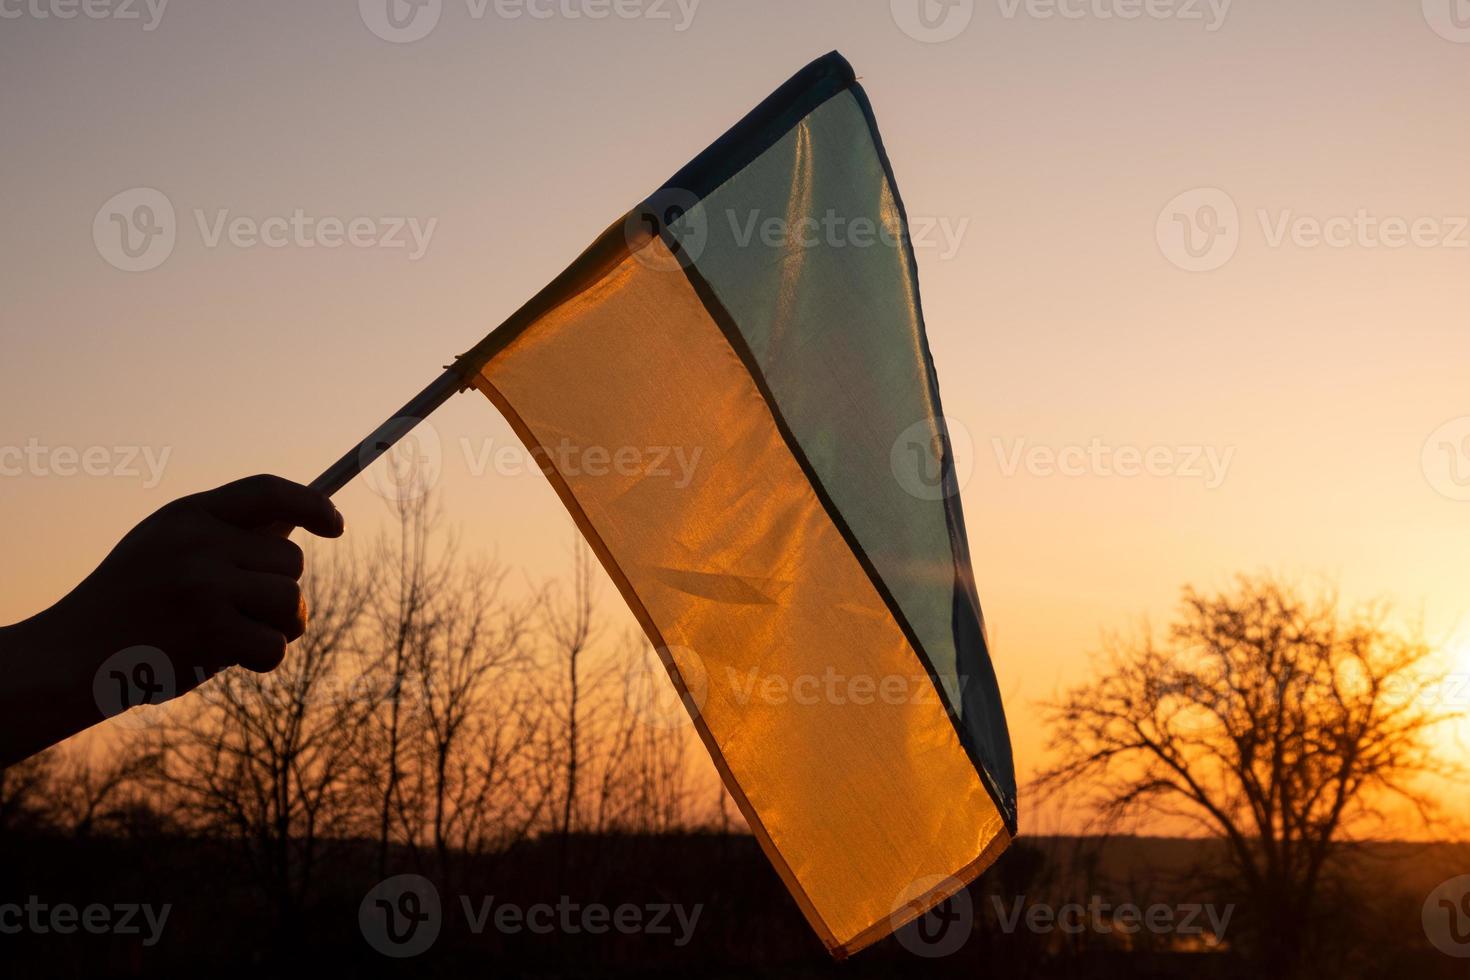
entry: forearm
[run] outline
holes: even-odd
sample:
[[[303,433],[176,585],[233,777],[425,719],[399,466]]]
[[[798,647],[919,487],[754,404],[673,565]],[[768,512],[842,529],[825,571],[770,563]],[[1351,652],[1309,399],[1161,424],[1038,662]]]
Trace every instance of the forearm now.
[[[81,617],[64,601],[21,623],[0,629],[0,662],[3,666],[0,700],[0,767],[11,765],[102,720],[104,716],[93,694],[96,672],[106,655],[86,638],[87,623],[76,621]]]

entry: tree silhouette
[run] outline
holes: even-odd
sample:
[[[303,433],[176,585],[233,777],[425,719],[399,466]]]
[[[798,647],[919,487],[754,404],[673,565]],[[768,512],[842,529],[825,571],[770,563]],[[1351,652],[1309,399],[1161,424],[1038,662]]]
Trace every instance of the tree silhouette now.
[[[1101,671],[1046,707],[1056,763],[1041,774],[1036,785],[1043,793],[1094,791],[1100,811],[1113,819],[1146,814],[1187,820],[1226,843],[1228,879],[1253,923],[1247,950],[1268,975],[1290,975],[1311,950],[1318,899],[1339,844],[1383,821],[1385,805],[1397,798],[1426,820],[1432,815],[1420,778],[1448,770],[1432,753],[1430,730],[1445,718],[1435,708],[1434,688],[1440,679],[1427,669],[1431,648],[1415,635],[1393,629],[1382,606],[1345,615],[1332,595],[1310,599],[1277,580],[1241,577],[1232,590],[1210,596],[1186,587],[1177,619],[1162,638],[1110,643]]]
[[[368,587],[360,567],[349,554],[335,551],[330,559],[314,551],[303,579],[303,594],[314,615],[309,627],[280,668],[268,675],[233,668],[216,675],[198,689],[197,696],[178,705],[158,732],[163,782],[178,810],[196,832],[239,842],[244,859],[273,902],[281,929],[292,929],[311,892],[322,852],[332,836],[348,832],[356,801],[352,777],[373,703],[343,681],[352,674],[354,638],[363,616]]]

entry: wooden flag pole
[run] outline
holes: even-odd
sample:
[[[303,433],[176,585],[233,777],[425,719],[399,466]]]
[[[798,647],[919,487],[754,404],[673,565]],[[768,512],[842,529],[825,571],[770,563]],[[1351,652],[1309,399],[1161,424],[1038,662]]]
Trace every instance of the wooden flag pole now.
[[[317,477],[309,486],[330,497],[406,435],[453,394],[469,387],[461,364],[455,363],[397,412]]]

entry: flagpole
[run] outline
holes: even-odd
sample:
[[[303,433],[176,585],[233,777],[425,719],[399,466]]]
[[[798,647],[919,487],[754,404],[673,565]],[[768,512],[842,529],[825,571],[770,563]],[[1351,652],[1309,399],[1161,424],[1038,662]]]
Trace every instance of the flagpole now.
[[[574,294],[581,292],[628,255],[633,241],[629,236],[629,216],[611,225],[563,272],[469,351],[461,355],[433,382],[312,482],[311,488],[332,496],[454,394],[472,386],[470,381],[484,364],[529,325]]]
[[[459,363],[449,368],[391,417],[329,467],[311,483],[311,487],[329,496],[333,495],[390,448],[455,393],[469,387]]]

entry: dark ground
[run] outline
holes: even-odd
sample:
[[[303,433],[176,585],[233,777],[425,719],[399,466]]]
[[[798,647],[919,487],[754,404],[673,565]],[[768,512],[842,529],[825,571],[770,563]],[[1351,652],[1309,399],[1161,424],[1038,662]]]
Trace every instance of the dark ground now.
[[[51,906],[132,903],[173,906],[159,942],[145,947],[143,935],[0,933],[0,977],[185,976],[320,976],[673,977],[871,978],[900,976],[1187,977],[1193,980],[1250,975],[1249,966],[1227,947],[1198,953],[1170,950],[1174,937],[1125,944],[1093,933],[1076,937],[1002,928],[995,911],[1019,897],[1055,903],[1093,894],[1140,903],[1210,901],[1197,869],[1215,845],[1194,841],[1121,837],[1104,843],[1045,837],[1020,843],[970,889],[971,919],[964,945],[950,956],[920,957],[893,938],[838,964],[827,955],[750,836],[695,833],[691,835],[542,839],[490,860],[451,859],[447,876],[427,869],[442,899],[441,931],[429,950],[405,960],[386,957],[368,945],[358,910],[378,879],[373,845],[346,841],[325,849],[302,902],[269,895],[237,843],[176,839],[12,837],[0,840],[0,904],[35,897]],[[1466,977],[1466,961],[1447,958],[1427,945],[1418,924],[1421,896],[1456,867],[1470,871],[1464,848],[1382,844],[1369,862],[1374,885],[1342,918],[1342,947],[1353,954],[1331,968],[1334,976]],[[555,905],[561,895],[579,903],[701,906],[688,944],[675,943],[681,929],[671,917],[669,934],[503,933],[492,924],[474,934],[458,899]],[[431,856],[395,853],[392,873],[434,868]],[[1247,928],[1248,915],[1237,915],[1232,928]]]

